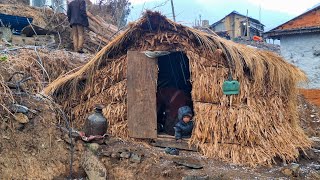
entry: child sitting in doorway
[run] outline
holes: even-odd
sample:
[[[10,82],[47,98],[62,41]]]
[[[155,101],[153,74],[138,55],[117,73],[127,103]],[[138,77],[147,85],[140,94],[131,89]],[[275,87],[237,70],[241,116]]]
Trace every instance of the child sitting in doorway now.
[[[191,108],[188,106],[182,106],[184,107],[180,107],[178,111],[178,122],[175,126],[174,128],[175,132],[175,137],[177,141],[181,141],[182,138],[190,138],[191,136],[194,124],[193,119],[192,121],[193,116]]]

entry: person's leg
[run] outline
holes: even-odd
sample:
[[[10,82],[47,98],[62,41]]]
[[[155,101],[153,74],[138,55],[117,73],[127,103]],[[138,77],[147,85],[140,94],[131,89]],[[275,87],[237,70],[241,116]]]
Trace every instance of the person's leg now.
[[[82,50],[84,42],[84,27],[80,25],[78,27],[78,38],[79,36],[78,43],[78,51],[84,52]]]
[[[72,33],[73,41],[74,51],[77,52],[78,50],[78,34],[77,25],[73,25],[72,28]]]

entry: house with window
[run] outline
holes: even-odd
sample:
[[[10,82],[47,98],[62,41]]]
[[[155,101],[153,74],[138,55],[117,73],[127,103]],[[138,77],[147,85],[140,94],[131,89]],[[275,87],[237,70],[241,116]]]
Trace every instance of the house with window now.
[[[281,55],[288,61],[297,66],[304,71],[307,75],[310,81],[305,88],[320,88],[320,4],[316,6],[296,17],[276,27],[269,31],[264,34],[265,38],[280,40],[280,45]]]
[[[258,20],[241,14],[236,11],[232,11],[231,13],[225,16],[225,17],[211,25],[210,28],[211,29],[219,35],[228,36],[232,39],[238,37],[247,36],[247,29],[249,29],[249,35],[251,39],[254,36],[260,36],[263,34],[264,30],[264,25]]]

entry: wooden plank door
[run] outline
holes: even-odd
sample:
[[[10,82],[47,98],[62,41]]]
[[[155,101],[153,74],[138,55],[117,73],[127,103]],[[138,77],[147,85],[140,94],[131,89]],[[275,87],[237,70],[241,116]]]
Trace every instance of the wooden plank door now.
[[[135,138],[157,138],[157,124],[156,101],[157,79],[158,74],[157,63],[157,59],[148,58],[144,53],[137,51],[128,51],[127,54],[128,61],[127,74],[127,112],[128,124],[129,136]]]

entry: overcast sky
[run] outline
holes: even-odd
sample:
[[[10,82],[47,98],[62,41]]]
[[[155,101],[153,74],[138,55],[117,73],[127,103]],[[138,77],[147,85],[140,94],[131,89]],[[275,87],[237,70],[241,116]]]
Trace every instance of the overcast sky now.
[[[320,2],[320,0],[174,0],[174,4],[177,21],[183,24],[191,26],[195,22],[195,18],[199,20],[199,15],[201,15],[201,19],[207,19],[211,24],[219,20],[234,10],[242,14],[246,15],[248,9],[250,18],[251,17],[259,20],[259,7],[261,7],[261,20],[264,25],[266,25],[265,29],[268,30],[281,24],[289,20],[313,7]],[[172,19],[171,6],[170,0],[130,0],[133,8],[128,18],[128,21],[133,21],[137,19],[141,16],[141,12],[146,9],[151,9],[159,11],[168,17]]]

